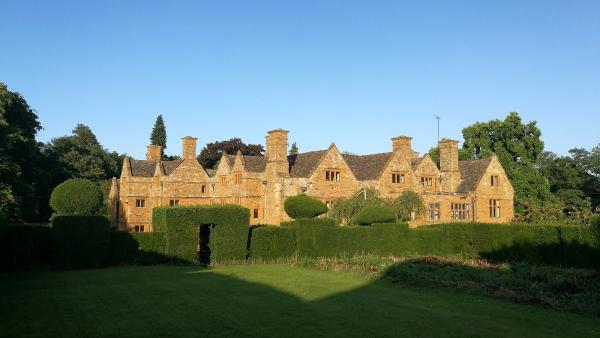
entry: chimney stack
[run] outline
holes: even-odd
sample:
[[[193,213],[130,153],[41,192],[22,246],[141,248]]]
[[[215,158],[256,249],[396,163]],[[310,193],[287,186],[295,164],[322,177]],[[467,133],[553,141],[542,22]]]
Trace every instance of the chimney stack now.
[[[392,141],[392,146],[393,152],[400,151],[404,154],[407,159],[409,159],[413,157],[412,143],[412,137],[401,135],[403,136],[398,136],[391,139]]]
[[[439,142],[440,170],[444,176],[442,183],[442,190],[450,192],[455,191],[461,179],[459,170],[458,147],[458,141],[446,139]]]
[[[146,159],[149,161],[160,161],[161,159],[161,151],[162,147],[159,145],[148,145],[147,148]]]
[[[182,158],[183,160],[190,159],[195,159],[196,157],[196,144],[197,138],[191,137],[192,136],[187,136],[182,138]]]

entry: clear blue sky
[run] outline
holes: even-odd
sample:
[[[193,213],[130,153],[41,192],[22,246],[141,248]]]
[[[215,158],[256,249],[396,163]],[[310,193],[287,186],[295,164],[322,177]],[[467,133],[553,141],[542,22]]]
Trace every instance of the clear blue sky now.
[[[509,111],[518,111],[526,121],[537,120],[548,150],[565,154],[572,147],[590,148],[600,142],[600,1],[246,1],[175,1],[170,4],[165,1],[32,2],[19,0],[2,2],[0,69],[0,80],[23,95],[38,113],[44,129],[38,136],[41,141],[68,134],[77,123],[89,125],[106,148],[143,158],[154,118],[162,112],[168,131],[168,153],[180,153],[180,138],[188,134],[199,138],[199,147],[207,142],[238,136],[247,142],[263,143],[266,131],[277,128],[290,129],[290,141],[296,141],[301,151],[323,149],[334,140],[340,149],[358,153],[384,152],[391,148],[390,138],[402,134],[413,136],[414,149],[423,152],[436,143],[435,113],[442,117],[441,136],[462,140],[461,129],[476,121],[504,118]]]

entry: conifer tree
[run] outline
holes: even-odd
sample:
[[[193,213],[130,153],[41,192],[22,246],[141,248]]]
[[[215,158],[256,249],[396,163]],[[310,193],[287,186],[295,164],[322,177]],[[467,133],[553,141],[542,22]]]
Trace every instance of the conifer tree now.
[[[167,140],[167,136],[163,118],[161,113],[159,114],[156,120],[151,134],[150,139],[152,145],[161,145],[161,157],[164,156],[164,151],[166,148]]]
[[[289,151],[289,155],[293,156],[297,155],[299,151],[297,146],[296,143],[297,142],[293,142],[291,147]]]

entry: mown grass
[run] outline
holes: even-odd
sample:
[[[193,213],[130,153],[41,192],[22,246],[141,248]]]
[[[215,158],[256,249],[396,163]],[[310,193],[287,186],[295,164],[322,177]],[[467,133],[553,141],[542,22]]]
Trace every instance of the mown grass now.
[[[526,337],[576,336],[589,337],[600,335],[600,322],[588,317],[529,306],[437,288],[402,286],[368,276],[344,272],[334,272],[272,264],[223,266],[207,269],[185,266],[127,267],[63,272],[32,272],[0,275],[2,298],[0,305],[0,337],[185,337],[222,336],[349,337],[392,336],[501,337],[511,336]]]
[[[424,257],[406,258],[367,256],[356,256],[354,257],[326,258],[304,258],[297,261],[296,265],[332,271],[348,271],[375,276],[394,282],[422,286],[446,287],[518,302],[559,309],[600,318],[600,272],[595,270],[530,265],[525,263],[494,263],[479,259],[444,258],[429,256]]]

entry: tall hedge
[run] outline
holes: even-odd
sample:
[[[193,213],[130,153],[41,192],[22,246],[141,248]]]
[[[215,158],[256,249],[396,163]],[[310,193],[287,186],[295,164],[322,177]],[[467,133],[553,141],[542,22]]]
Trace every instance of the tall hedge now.
[[[90,215],[97,214],[101,209],[103,202],[103,195],[99,186],[95,183],[91,181],[83,179],[69,179],[55,187],[50,198],[50,205],[57,215]]]
[[[94,216],[58,216],[53,218],[52,223],[52,262],[54,267],[61,269],[92,268],[107,266],[110,250],[110,224],[108,218],[104,216],[92,215]]]
[[[292,257],[296,254],[295,228],[289,227],[268,226],[259,228],[253,230],[252,235],[250,251],[250,256],[252,259],[265,261],[283,259]]]
[[[23,270],[37,268],[43,268],[48,266],[50,261],[51,235],[51,230],[48,226],[18,225],[6,225],[0,227],[0,267],[2,272]]]
[[[306,218],[313,218],[325,213],[329,210],[326,205],[318,199],[308,196],[304,194],[300,194],[300,195],[288,197],[284,203],[284,208],[289,217],[293,219]]]
[[[138,233],[116,231],[111,232],[110,257],[110,265],[136,264],[143,265],[152,265],[170,263],[174,262],[171,258],[165,255],[165,247],[166,243],[164,234],[159,232],[150,232]]]
[[[249,220],[250,214],[248,209],[234,205],[224,205],[222,206],[193,206],[171,207],[159,207],[153,209],[152,223],[154,231],[165,233],[166,242],[165,255],[190,263],[195,263],[197,258],[197,249],[200,225],[212,225],[209,245],[211,252],[211,263],[245,260],[247,255],[247,242],[249,231]]]

